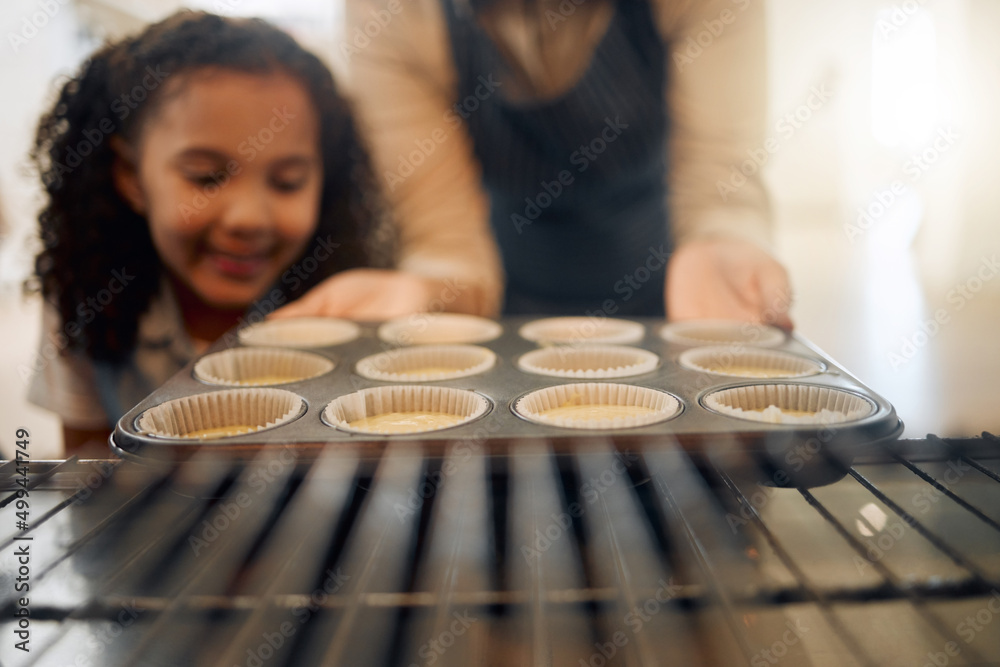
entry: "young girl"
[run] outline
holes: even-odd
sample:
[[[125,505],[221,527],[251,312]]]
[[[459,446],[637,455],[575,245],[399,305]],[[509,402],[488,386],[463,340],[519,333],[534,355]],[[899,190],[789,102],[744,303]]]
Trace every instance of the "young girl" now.
[[[254,308],[267,314],[337,272],[371,263],[369,238],[376,227],[378,204],[372,173],[348,107],[326,67],[286,34],[262,21],[229,19],[204,13],[180,12],[131,38],[104,47],[64,86],[53,108],[41,119],[32,156],[40,172],[49,200],[39,217],[43,248],[36,260],[37,285],[46,299],[42,352],[29,391],[29,400],[61,416],[67,453],[80,452],[84,443],[107,456],[107,436],[117,419]]]

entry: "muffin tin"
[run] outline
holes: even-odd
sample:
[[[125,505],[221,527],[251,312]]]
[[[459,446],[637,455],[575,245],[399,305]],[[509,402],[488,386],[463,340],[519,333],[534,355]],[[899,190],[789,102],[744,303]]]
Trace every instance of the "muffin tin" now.
[[[337,344],[302,349],[309,336],[293,334],[294,348],[329,360],[334,367],[308,379],[282,383],[279,388],[302,398],[302,410],[282,424],[246,434],[205,440],[155,435],[139,427],[149,410],[178,399],[207,402],[197,396],[227,390],[198,378],[194,371],[198,358],[125,415],[118,423],[111,444],[122,456],[173,457],[207,444],[232,451],[253,451],[265,445],[296,445],[304,448],[331,443],[383,443],[389,439],[440,442],[470,441],[479,442],[539,437],[554,442],[620,435],[635,439],[671,435],[689,448],[719,441],[751,450],[770,452],[817,444],[848,449],[898,437],[903,427],[892,406],[802,337],[770,328],[710,322],[701,327],[688,323],[667,325],[660,319],[632,318],[621,328],[596,319],[590,326],[583,317],[572,323],[580,333],[567,348],[553,348],[544,336],[531,341],[520,334],[552,330],[539,318],[505,318],[491,324],[496,336],[478,336],[472,345],[445,334],[440,347],[460,349],[466,373],[435,381],[435,373],[405,373],[396,380],[380,380],[374,369],[414,355],[413,348],[387,342],[385,331],[433,332],[440,323],[432,315],[414,315],[399,323],[358,325],[358,335]],[[484,406],[461,424],[440,430],[388,435],[355,432],[326,409],[337,399],[342,407],[362,399],[344,397],[398,394],[383,389],[406,385],[474,391]],[[627,419],[616,422],[574,424],[542,418],[518,404],[541,405],[534,396],[586,396],[640,397],[666,411],[652,418]],[[848,411],[831,419],[826,411],[816,423],[770,423],[773,414],[740,414],[751,409],[763,413],[767,406],[754,403],[775,399],[787,409]],[[540,374],[535,362],[546,347],[551,355],[587,359],[590,365],[576,373]],[[642,335],[630,344],[591,343],[587,332],[634,331],[639,327]],[[725,374],[726,364],[739,373],[749,364],[772,363],[773,367],[762,378]],[[224,336],[201,357],[244,346],[245,336]],[[594,369],[595,358],[621,364],[606,374]],[[629,364],[628,349],[641,350],[642,363]],[[683,335],[692,332],[710,334],[702,340]],[[441,359],[430,354],[431,365],[437,370]],[[545,362],[565,372],[566,363]],[[790,377],[771,377],[784,368]],[[268,345],[282,347],[270,335]]]

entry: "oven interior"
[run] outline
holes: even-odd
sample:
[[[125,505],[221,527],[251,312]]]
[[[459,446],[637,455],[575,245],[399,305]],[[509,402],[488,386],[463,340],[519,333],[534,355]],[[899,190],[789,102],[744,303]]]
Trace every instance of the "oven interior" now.
[[[668,437],[389,442],[376,446],[328,447],[305,457],[293,447],[266,447],[249,460],[227,457],[209,447],[182,462],[148,465],[132,461],[31,462],[29,479],[30,527],[16,528],[17,461],[0,466],[1,637],[3,665],[677,665],[1000,665],[1000,438],[985,433],[979,438],[902,440],[873,446],[852,456],[806,446],[771,456],[722,441],[693,450]],[[15,650],[17,548],[30,544],[30,652]]]

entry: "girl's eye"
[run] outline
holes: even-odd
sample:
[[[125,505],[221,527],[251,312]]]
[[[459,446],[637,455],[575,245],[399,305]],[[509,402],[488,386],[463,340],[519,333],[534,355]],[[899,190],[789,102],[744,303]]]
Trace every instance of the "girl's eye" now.
[[[306,186],[310,179],[312,173],[310,169],[300,166],[295,166],[278,170],[271,174],[269,178],[270,185],[280,192],[293,192],[301,189]]]
[[[277,190],[281,192],[293,192],[302,189],[306,184],[309,178],[304,176],[295,179],[279,178],[275,178],[271,179],[272,186]]]
[[[191,174],[187,175],[187,179],[192,183],[200,187],[206,187],[210,185],[217,185],[222,182],[218,174],[211,172],[212,173],[196,174]]]

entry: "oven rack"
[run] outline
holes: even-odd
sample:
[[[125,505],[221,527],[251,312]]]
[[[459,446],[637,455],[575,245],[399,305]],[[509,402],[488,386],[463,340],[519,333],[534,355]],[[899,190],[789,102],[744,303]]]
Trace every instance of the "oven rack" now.
[[[1000,438],[986,433],[980,438],[903,440],[879,446],[850,461],[839,452],[797,450],[769,456],[722,442],[688,452],[670,437],[491,440],[478,443],[390,442],[370,447],[328,447],[307,460],[290,447],[267,447],[251,462],[197,455],[183,463],[149,467],[129,461],[31,462],[29,475],[30,531],[15,531],[16,463],[0,465],[0,662],[5,665],[483,665],[851,665],[1000,664]],[[16,547],[30,537],[30,654],[14,650]]]

